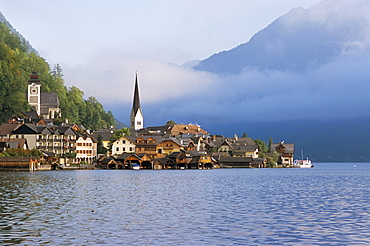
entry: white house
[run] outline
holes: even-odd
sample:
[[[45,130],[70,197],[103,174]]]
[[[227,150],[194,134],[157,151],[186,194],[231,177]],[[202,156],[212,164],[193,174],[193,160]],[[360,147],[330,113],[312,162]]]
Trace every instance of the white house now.
[[[112,154],[113,156],[117,156],[123,153],[135,153],[135,145],[128,137],[124,136],[123,136],[112,143]]]
[[[92,137],[86,136],[80,136],[76,141],[76,161],[79,163],[83,161],[84,162],[88,164],[91,164],[96,157],[97,155],[97,144],[93,139]]]

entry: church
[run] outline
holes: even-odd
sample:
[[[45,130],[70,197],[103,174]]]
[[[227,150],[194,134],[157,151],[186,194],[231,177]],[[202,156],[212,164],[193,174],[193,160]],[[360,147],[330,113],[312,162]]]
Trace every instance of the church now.
[[[144,121],[143,123],[144,118],[140,104],[139,92],[138,83],[138,75],[136,72],[135,85],[134,90],[133,105],[130,116],[130,129],[132,129],[136,131],[144,128]]]
[[[59,103],[59,99],[57,93],[41,92],[41,82],[37,73],[33,72],[30,76],[28,83],[27,100],[33,111],[37,112],[38,116],[44,119],[53,119],[61,116],[61,112]]]

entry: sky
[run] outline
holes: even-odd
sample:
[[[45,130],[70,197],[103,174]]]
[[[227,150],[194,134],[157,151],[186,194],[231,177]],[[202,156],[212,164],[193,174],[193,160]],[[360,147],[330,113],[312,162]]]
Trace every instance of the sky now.
[[[253,118],[260,121],[277,120],[299,120],[338,117],[344,116],[340,111],[332,111],[333,107],[349,107],[348,101],[337,99],[346,97],[347,90],[341,90],[338,84],[320,84],[320,78],[337,70],[337,65],[355,70],[366,67],[369,61],[365,59],[359,62],[340,61],[323,67],[309,74],[301,75],[277,72],[266,72],[255,71],[225,78],[210,73],[197,71],[181,66],[188,61],[205,59],[213,54],[228,50],[248,41],[253,35],[292,9],[298,7],[309,8],[317,4],[321,0],[233,0],[229,1],[217,0],[158,1],[80,0],[0,0],[0,10],[7,19],[51,65],[58,63],[62,66],[66,87],[77,86],[85,92],[85,97],[94,96],[122,122],[128,124],[132,101],[135,73],[138,71],[141,102],[145,119],[145,126],[161,125],[170,120],[180,123],[194,123],[210,125],[212,121],[229,123],[224,119],[243,120]],[[278,98],[299,97],[308,91],[314,96],[315,104],[289,104],[291,114],[282,116],[280,109],[282,105],[274,103]],[[279,83],[271,84],[272,78],[289,86],[297,82],[306,85],[302,87],[294,87],[293,94],[279,88]],[[353,75],[345,69],[336,75],[339,85],[344,84]],[[336,93],[336,97],[328,101],[326,95],[316,91],[318,87]],[[366,90],[354,102],[359,105],[365,105],[367,101]],[[361,116],[362,110],[349,110],[355,116]],[[243,97],[235,96],[239,91],[250,91]],[[251,81],[252,84],[241,85],[240,81]],[[323,109],[323,104],[334,105]],[[358,73],[362,80],[366,74]],[[358,93],[354,87],[348,91]],[[307,80],[317,82],[307,84]]]

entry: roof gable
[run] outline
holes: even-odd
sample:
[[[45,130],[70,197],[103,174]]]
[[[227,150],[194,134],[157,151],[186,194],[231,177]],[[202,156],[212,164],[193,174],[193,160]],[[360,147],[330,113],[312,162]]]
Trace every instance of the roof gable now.
[[[31,124],[24,124],[22,125],[13,131],[13,134],[37,134],[38,132],[35,125]]]

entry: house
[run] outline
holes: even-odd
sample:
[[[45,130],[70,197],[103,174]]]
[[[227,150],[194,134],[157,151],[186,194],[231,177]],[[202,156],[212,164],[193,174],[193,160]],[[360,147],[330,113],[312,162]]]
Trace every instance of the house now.
[[[233,150],[233,156],[236,157],[247,157],[258,158],[258,145],[252,144],[254,145],[248,145],[244,142],[241,143],[239,142],[232,144]]]
[[[3,124],[1,125],[0,126],[0,140],[1,138],[5,138],[9,139],[13,132],[13,131],[19,127],[21,126],[17,124]]]
[[[112,129],[104,128],[106,129],[101,129],[93,132],[91,135],[98,143],[99,138],[101,142],[103,147],[109,150],[110,148],[110,141],[113,135],[115,129],[110,128]]]
[[[77,133],[69,127],[49,126],[45,125],[23,124],[14,130],[9,138],[14,138],[16,139],[23,138],[27,139],[28,147],[30,149],[36,148],[42,151],[50,151],[56,154],[56,156],[61,157],[67,153],[75,153],[75,147],[76,137]]]
[[[126,136],[123,136],[113,142],[111,152],[113,156],[117,156],[123,153],[135,153],[135,144],[131,139]]]
[[[217,148],[217,152],[226,157],[227,156],[231,156],[233,152],[234,149],[233,148],[232,144],[228,141],[226,140],[228,139],[224,139],[224,140]]]
[[[19,148],[24,149],[28,149],[27,139],[23,138],[13,139],[15,138],[0,138],[0,152],[2,152],[6,150],[7,149],[17,149]]]
[[[163,138],[161,142],[157,145],[157,157],[164,157],[169,155],[173,153],[174,152],[178,152],[184,149],[185,147],[182,140],[177,139],[173,137],[168,137],[170,138]],[[158,155],[161,154],[163,155]]]
[[[86,135],[82,135],[77,138],[76,143],[76,156],[75,158],[77,163],[79,163],[84,162],[88,164],[92,164],[95,159],[97,155],[97,144],[91,136]]]
[[[132,143],[133,142],[135,145],[135,153],[138,154],[144,153],[149,155],[152,157],[151,158],[155,159],[157,155],[157,147],[160,142],[161,144],[162,138],[161,136],[138,136],[140,137],[132,136],[128,136]]]
[[[275,152],[274,151],[279,154],[279,158],[277,163],[278,165],[287,166],[292,166],[293,164],[294,153],[295,149],[294,148],[294,144],[283,143],[285,142],[283,141],[279,143],[275,143],[271,144],[270,149],[271,147],[271,152]]]

